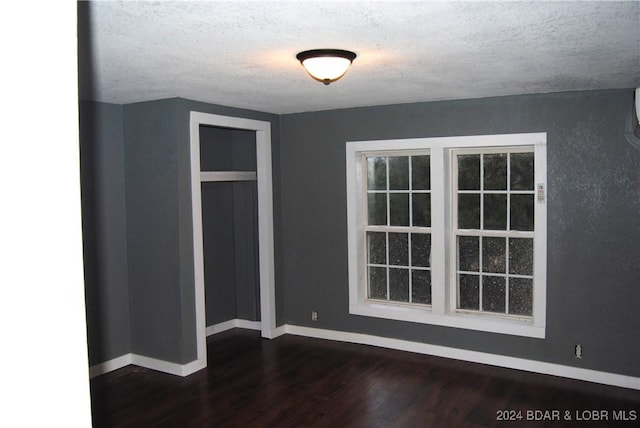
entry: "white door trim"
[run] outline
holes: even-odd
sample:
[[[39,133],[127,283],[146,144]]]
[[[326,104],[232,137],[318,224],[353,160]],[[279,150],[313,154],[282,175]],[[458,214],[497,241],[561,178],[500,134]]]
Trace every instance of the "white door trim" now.
[[[190,118],[191,182],[193,227],[195,296],[197,348],[197,363],[193,366],[195,371],[206,367],[206,327],[205,304],[204,269],[201,198],[200,143],[199,126],[204,125],[217,126],[226,128],[256,131],[258,209],[259,261],[261,325],[262,337],[271,338],[276,337],[274,259],[273,202],[271,153],[271,122],[211,114],[191,111]]]

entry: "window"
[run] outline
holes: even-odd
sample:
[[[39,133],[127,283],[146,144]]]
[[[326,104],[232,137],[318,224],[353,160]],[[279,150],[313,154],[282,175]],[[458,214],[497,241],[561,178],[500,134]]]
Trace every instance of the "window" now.
[[[483,149],[455,151],[453,155],[454,204],[453,217],[456,256],[456,310],[491,313],[523,317],[532,317],[533,290],[534,190],[534,157],[533,148],[513,149]]]
[[[431,280],[429,260],[430,250],[430,224],[431,216],[429,160],[429,153],[413,153],[407,155],[387,156],[371,154],[365,155],[363,160],[367,168],[367,202],[365,207],[367,220],[365,228],[367,252],[367,295],[369,300],[374,300],[423,305],[431,305]]]
[[[350,313],[354,314],[535,337],[544,337],[546,297],[546,133],[354,142],[347,143],[347,171]]]

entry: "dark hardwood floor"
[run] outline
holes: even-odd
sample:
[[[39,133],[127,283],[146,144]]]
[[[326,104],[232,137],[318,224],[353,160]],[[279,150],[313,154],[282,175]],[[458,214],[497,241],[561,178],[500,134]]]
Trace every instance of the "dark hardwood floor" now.
[[[130,366],[93,379],[91,383],[93,422],[95,427],[141,427],[154,426],[177,427],[396,427],[573,426],[637,426],[640,419],[640,391],[606,386],[585,382],[366,346],[285,335],[273,340],[261,340],[259,332],[236,329],[210,337],[208,341],[208,368],[184,378]],[[613,421],[624,416],[635,421]],[[537,420],[546,417],[555,419],[558,414],[560,420]],[[572,421],[564,420],[568,412]]]

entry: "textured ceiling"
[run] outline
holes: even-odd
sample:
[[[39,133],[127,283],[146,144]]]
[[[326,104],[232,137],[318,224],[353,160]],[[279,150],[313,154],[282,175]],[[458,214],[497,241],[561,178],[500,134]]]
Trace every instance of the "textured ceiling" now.
[[[626,2],[290,2],[279,1],[245,2],[93,2],[80,6],[79,21],[81,98],[120,104],[174,97],[181,97],[218,104],[275,113],[288,113],[350,107],[506,95],[640,86],[640,1]],[[317,48],[341,48],[355,51],[359,56],[343,79],[326,87],[307,76],[294,56],[300,51]]]

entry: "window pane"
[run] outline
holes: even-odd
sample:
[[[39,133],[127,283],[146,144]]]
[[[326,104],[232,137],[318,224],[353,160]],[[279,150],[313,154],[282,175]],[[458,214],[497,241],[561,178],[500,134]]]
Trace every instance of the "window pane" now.
[[[479,237],[467,236],[458,236],[458,271],[479,272]]]
[[[484,190],[507,190],[507,154],[502,153],[500,154],[490,154],[484,155]]]
[[[483,297],[483,311],[502,313],[506,311],[505,277],[483,276],[482,281],[483,289],[482,293]]]
[[[510,172],[511,190],[534,190],[534,154],[530,152],[531,153],[514,153],[510,154],[511,158]]]
[[[479,310],[479,276],[475,275],[458,274],[459,282],[459,295],[458,308],[460,309]]]
[[[411,156],[412,168],[412,190],[430,190],[430,157],[427,155],[423,156]]]
[[[368,262],[370,264],[386,264],[386,238],[385,233],[375,232],[367,232]]]
[[[430,267],[431,238],[431,234],[411,234],[411,265],[421,267]]]
[[[509,313],[519,315],[532,316],[533,288],[533,281],[530,279],[514,278],[510,278],[509,283]]]
[[[411,300],[413,303],[426,304],[431,304],[431,271],[416,270],[412,270],[412,291]]]
[[[412,193],[412,212],[413,226],[424,227],[431,227],[431,205],[430,194],[426,193]]]
[[[386,300],[387,296],[387,289],[386,268],[378,267],[369,267],[369,298],[374,299],[382,299]]]
[[[458,229],[480,229],[480,194],[458,194]]]
[[[390,193],[390,225],[395,226],[409,226],[409,197],[408,193]]]
[[[389,188],[397,190],[409,190],[409,160],[407,156],[403,156],[401,157],[389,157]]]
[[[534,231],[534,195],[523,195],[517,194],[515,195],[511,195],[511,230],[528,231]]]
[[[386,168],[386,157],[375,157],[373,158],[367,158],[367,186],[368,190],[386,190],[386,177],[387,173]]]
[[[389,271],[389,281],[390,295],[389,299],[393,301],[404,302],[409,302],[409,269],[395,269],[391,268]]]
[[[526,275],[533,275],[533,239],[509,238],[509,274]]]
[[[387,225],[387,198],[386,194],[368,194],[368,225]]]
[[[476,155],[462,155],[458,156],[458,190],[480,190],[480,154]]]
[[[483,249],[482,253],[483,263],[483,272],[500,273],[505,273],[506,267],[505,268],[506,252],[506,238],[494,237],[484,237],[482,240],[482,245]]]
[[[484,229],[491,230],[507,230],[507,194],[484,194]]]
[[[389,264],[394,265],[409,266],[408,247],[408,234],[404,233],[389,233]]]

